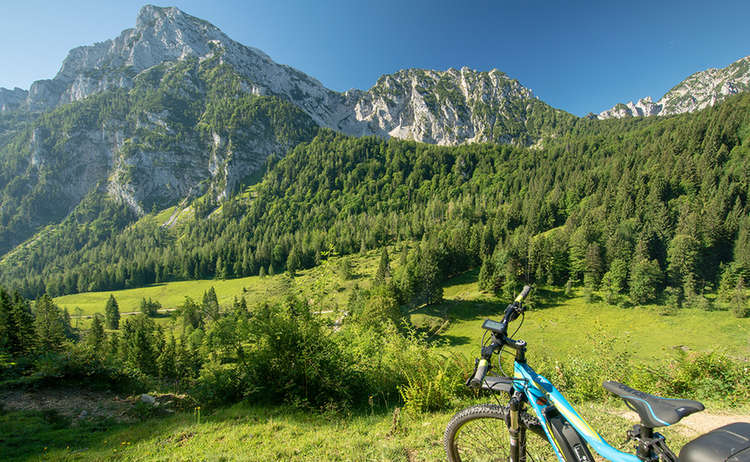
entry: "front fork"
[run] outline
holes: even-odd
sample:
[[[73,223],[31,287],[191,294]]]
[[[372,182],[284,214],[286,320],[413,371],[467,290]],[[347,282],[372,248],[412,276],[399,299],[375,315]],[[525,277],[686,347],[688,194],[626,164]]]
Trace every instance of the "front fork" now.
[[[509,462],[526,462],[526,427],[520,424],[520,416],[522,405],[523,394],[516,391],[511,398],[509,405],[509,419],[507,423],[509,431],[510,441],[510,451]]]

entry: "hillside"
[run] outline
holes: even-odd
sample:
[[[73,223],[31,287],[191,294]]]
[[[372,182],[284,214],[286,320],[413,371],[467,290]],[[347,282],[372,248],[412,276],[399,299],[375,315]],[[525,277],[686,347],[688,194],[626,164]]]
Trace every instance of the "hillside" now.
[[[525,279],[564,285],[568,279],[601,281],[615,261],[618,273],[615,293],[629,290],[634,267],[621,262],[646,261],[636,274],[651,274],[642,303],[654,298],[666,285],[700,294],[705,286],[718,287],[724,272],[730,289],[741,272],[747,278],[747,190],[748,96],[738,96],[702,112],[666,119],[640,119],[632,121],[580,121],[575,133],[538,150],[500,144],[440,147],[395,140],[352,138],[325,130],[291,151],[286,158],[273,164],[251,194],[239,194],[214,213],[209,197],[193,203],[191,226],[171,228],[149,222],[106,237],[113,215],[101,215],[99,229],[68,217],[63,224],[45,231],[55,238],[33,240],[1,260],[2,284],[20,284],[26,294],[33,297],[45,291],[55,296],[78,291],[116,289],[172,280],[214,277],[241,277],[290,267],[309,268],[320,262],[320,252],[330,244],[343,255],[401,240],[427,240],[438,247],[438,264],[443,277],[485,262],[494,289]]]
[[[269,156],[280,158],[294,146],[313,137],[319,126],[354,136],[375,135],[449,145],[481,141],[529,145],[566,131],[577,118],[537,100],[529,89],[499,71],[479,72],[467,69],[442,71],[407,70],[381,78],[373,88],[340,93],[325,88],[320,82],[291,67],[278,64],[260,50],[237,43],[214,26],[174,8],[146,6],[139,12],[135,27],[110,40],[71,50],[54,79],[35,81],[29,91],[0,89],[0,256],[8,252],[48,225],[58,225],[73,214],[80,223],[94,222],[97,213],[120,214],[102,233],[115,233],[145,213],[191,201],[205,195],[211,202],[223,201],[238,191],[245,179],[262,169]],[[91,201],[101,204],[92,213]]]

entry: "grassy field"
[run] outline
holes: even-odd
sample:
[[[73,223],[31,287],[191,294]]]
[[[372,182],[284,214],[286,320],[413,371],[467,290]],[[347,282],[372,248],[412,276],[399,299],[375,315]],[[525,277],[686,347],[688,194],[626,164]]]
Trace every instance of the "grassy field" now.
[[[570,298],[564,296],[561,290],[539,290],[531,295],[535,308],[528,311],[518,337],[528,341],[530,355],[538,352],[563,359],[570,356],[585,356],[591,354],[598,339],[605,337],[616,339],[616,346],[643,361],[658,360],[675,354],[677,350],[722,351],[736,357],[750,358],[750,318],[737,319],[728,311],[706,311],[694,309],[683,309],[670,316],[661,315],[657,306],[623,308],[602,303],[587,304],[580,291]],[[482,332],[481,325],[485,318],[501,319],[507,301],[478,290],[475,272],[469,272],[448,282],[444,290],[444,303],[414,311],[409,317],[414,324],[427,327],[446,326],[435,336],[443,339],[451,349],[472,357],[478,354]]]
[[[598,337],[615,338],[617,347],[630,352],[639,360],[648,361],[674,355],[677,350],[722,351],[736,357],[750,358],[750,318],[736,319],[730,312],[683,309],[672,315],[661,315],[657,306],[623,308],[600,302],[588,304],[579,290],[570,299],[557,289],[540,289],[530,296],[535,308],[528,312],[519,336],[529,343],[532,357],[535,351],[560,358],[591,353]],[[337,256],[325,265],[299,272],[295,278],[283,275],[222,280],[204,280],[173,282],[120,291],[75,294],[56,298],[57,303],[75,315],[75,307],[80,307],[85,315],[102,312],[111,293],[115,296],[122,312],[138,312],[142,297],[158,300],[166,310],[176,308],[188,297],[200,302],[205,291],[214,286],[220,303],[225,306],[231,305],[234,298],[244,296],[250,306],[284,296],[291,291],[312,300],[318,310],[329,314],[345,307],[348,294],[355,285],[369,286],[379,258],[379,251],[373,249],[364,255],[351,255],[352,278],[344,281],[336,274]],[[444,303],[416,310],[408,314],[411,323],[434,334],[432,339],[442,339],[448,348],[471,357],[476,356],[482,333],[481,324],[486,317],[500,318],[507,302],[477,289],[477,271],[470,271],[448,281],[444,287]],[[314,297],[315,293],[324,293],[323,297]]]
[[[394,426],[393,408],[355,411],[312,413],[289,407],[266,407],[245,403],[213,411],[198,419],[194,414],[184,413],[128,425],[103,422],[72,424],[70,420],[46,413],[0,411],[0,450],[3,460],[218,460],[360,461],[401,460],[410,462],[444,460],[441,435],[452,413],[469,403],[457,401],[451,410],[428,414],[403,414]],[[750,357],[750,319],[736,319],[728,312],[684,309],[671,316],[660,315],[656,306],[623,308],[600,303],[586,304],[581,292],[565,298],[561,290],[540,289],[531,295],[534,306],[528,313],[518,337],[528,341],[532,365],[535,352],[562,359],[593,354],[598,338],[616,338],[615,348],[630,351],[639,361],[660,361],[680,350],[721,350],[737,357]],[[75,295],[57,298],[56,302],[72,311],[77,305],[87,313],[102,312],[109,294],[115,294],[122,312],[137,311],[142,297],[159,300],[166,309],[176,307],[188,296],[200,301],[204,291],[213,286],[222,305],[229,305],[235,296],[244,296],[252,304],[279,297],[291,291],[309,298],[323,313],[343,307],[354,285],[367,286],[378,260],[378,250],[351,257],[353,277],[344,281],[337,273],[337,259],[314,269],[302,271],[293,279],[285,275],[236,279],[176,282],[129,290]],[[445,350],[476,357],[482,334],[481,325],[485,317],[500,318],[507,301],[478,290],[476,270],[449,280],[444,287],[444,302],[408,313],[411,322],[445,345]],[[633,423],[623,418],[624,407],[615,400],[605,403],[581,404],[580,412],[607,440],[621,448],[625,430]],[[664,431],[675,450],[696,434],[678,425]]]
[[[336,267],[339,257],[332,258],[329,264],[301,271],[292,279],[286,273],[263,277],[255,276],[243,278],[223,280],[214,279],[171,282],[151,285],[141,288],[112,291],[83,293],[64,296],[55,298],[55,302],[62,308],[66,308],[74,316],[76,307],[80,308],[85,316],[103,312],[110,295],[114,295],[122,313],[139,311],[141,300],[147,298],[159,301],[164,309],[173,309],[182,304],[187,296],[200,303],[204,294],[211,286],[215,289],[220,305],[230,307],[235,297],[245,297],[249,306],[282,297],[291,292],[313,299],[319,306],[319,311],[330,311],[337,306],[344,307],[349,291],[357,284],[368,287],[379,257],[379,251],[372,250],[365,254],[350,257],[352,264],[352,278],[343,281],[336,273]],[[318,293],[325,295],[321,298],[311,296]]]
[[[192,412],[135,424],[121,424],[107,425],[88,423],[73,426],[60,418],[50,425],[48,416],[30,412],[0,414],[0,447],[3,451],[3,460],[116,461],[168,461],[368,461],[443,461],[442,434],[452,414],[470,403],[463,401],[447,412],[411,415],[404,413],[394,422],[393,409],[362,411],[353,414],[331,413],[311,413],[288,407],[263,407],[244,404],[217,410],[198,419]],[[589,404],[578,407],[580,414],[613,445],[623,450],[629,450],[623,443],[625,432],[634,423],[623,417],[624,408],[615,402],[611,405]],[[677,449],[695,434],[678,424],[663,431],[673,449]],[[531,444],[542,445],[536,436],[531,436]]]

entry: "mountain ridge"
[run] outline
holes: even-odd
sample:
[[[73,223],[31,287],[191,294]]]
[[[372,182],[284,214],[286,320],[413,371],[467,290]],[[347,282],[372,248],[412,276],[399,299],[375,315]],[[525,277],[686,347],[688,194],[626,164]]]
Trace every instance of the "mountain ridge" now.
[[[261,50],[238,43],[208,22],[185,13],[174,7],[163,8],[147,5],[141,9],[136,20],[136,28],[123,30],[117,38],[71,49],[54,79],[35,81],[28,92],[3,89],[0,93],[0,112],[22,107],[43,112],[112,88],[132,88],[134,77],[149,68],[167,61],[179,61],[191,57],[206,59],[217,54],[251,82],[243,90],[255,95],[272,95],[285,98],[305,111],[318,125],[355,136],[372,135],[410,139],[417,141],[446,145],[483,141],[518,142],[533,144],[540,137],[537,133],[527,140],[515,135],[507,136],[492,134],[498,119],[495,114],[476,115],[471,110],[480,100],[499,103],[491,110],[500,109],[500,130],[512,120],[523,116],[523,111],[502,112],[508,96],[534,102],[537,107],[543,102],[533,97],[533,92],[496,69],[484,72],[467,69],[439,71],[434,70],[406,69],[380,77],[379,82],[387,81],[385,90],[392,98],[387,101],[383,99],[383,83],[378,83],[368,90],[353,89],[342,93],[328,89],[316,79],[292,67],[276,63]],[[428,93],[438,85],[463,89],[464,100],[440,100],[437,106]],[[516,93],[503,95],[502,91],[511,81]],[[467,81],[479,83],[480,88],[466,88]],[[462,127],[457,132],[452,129],[456,123]],[[397,88],[403,90],[399,95],[394,92]]]
[[[745,56],[723,68],[711,68],[694,73],[673,87],[660,99],[654,103],[650,97],[641,98],[637,102],[619,103],[610,109],[599,113],[596,117],[600,119],[658,115],[662,116],[693,112],[713,105],[731,95],[750,90],[750,56]]]

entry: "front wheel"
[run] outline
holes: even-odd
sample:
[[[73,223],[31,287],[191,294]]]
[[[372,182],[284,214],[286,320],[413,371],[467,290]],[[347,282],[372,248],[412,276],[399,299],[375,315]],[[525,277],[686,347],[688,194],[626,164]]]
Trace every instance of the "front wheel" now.
[[[510,454],[509,432],[506,423],[507,407],[493,404],[482,404],[469,407],[459,412],[452,418],[447,427],[444,436],[444,445],[449,462],[487,462],[492,461],[507,462]],[[520,420],[521,432],[521,439],[526,450],[521,456],[521,461],[534,462],[539,462],[543,460],[553,460],[555,456],[549,447],[544,432],[537,419],[522,411]]]

